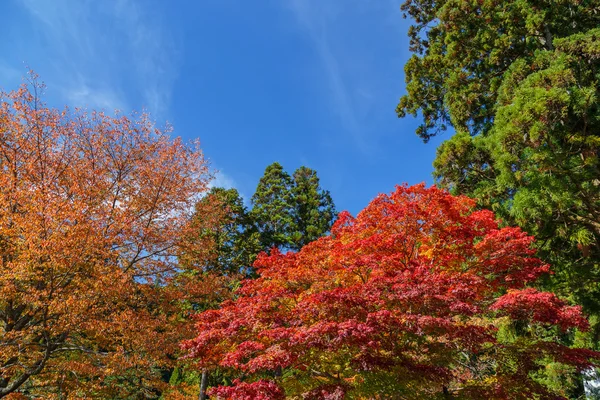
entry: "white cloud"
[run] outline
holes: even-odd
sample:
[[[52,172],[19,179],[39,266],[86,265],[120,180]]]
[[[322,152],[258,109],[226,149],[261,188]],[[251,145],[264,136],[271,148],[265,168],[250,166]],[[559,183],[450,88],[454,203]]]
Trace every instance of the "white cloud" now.
[[[94,88],[90,87],[83,76],[79,74],[79,79],[72,82],[68,88],[63,90],[63,94],[69,103],[78,106],[88,106],[94,109],[103,109],[108,111],[119,110],[124,110],[128,108],[127,104],[123,101],[125,97],[118,88],[104,88],[98,87]]]
[[[237,190],[245,205],[250,207],[250,196],[240,190],[240,186],[239,185],[234,178],[220,170],[216,170],[213,180],[208,184],[209,188],[218,187],[229,189],[233,188]]]
[[[127,112],[133,107],[146,109],[156,118],[161,119],[168,112],[173,84],[179,67],[177,35],[165,29],[160,18],[160,11],[143,0],[119,0],[114,2],[82,0],[75,1],[63,0],[20,0],[23,6],[33,18],[33,26],[29,28],[38,32],[40,51],[47,51],[49,55],[43,66],[46,70],[40,78],[48,83],[49,89],[58,88],[65,99],[72,105],[110,110],[121,109]],[[48,69],[52,69],[51,76],[46,75]],[[34,70],[40,66],[30,65]]]
[[[227,189],[233,188],[237,188],[237,185],[234,179],[221,171],[217,171],[214,178],[209,184],[209,188],[216,187],[221,187]]]

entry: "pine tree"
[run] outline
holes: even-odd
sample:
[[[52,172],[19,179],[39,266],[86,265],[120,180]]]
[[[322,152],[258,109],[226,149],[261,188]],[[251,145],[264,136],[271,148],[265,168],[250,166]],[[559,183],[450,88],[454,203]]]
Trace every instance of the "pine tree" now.
[[[292,214],[293,209],[291,188],[293,184],[293,180],[280,164],[276,162],[267,167],[264,174],[260,179],[256,191],[251,200],[253,207],[250,214],[260,234],[260,244],[264,250],[269,250],[273,247],[286,248],[292,244],[290,234],[293,230],[294,221]]]

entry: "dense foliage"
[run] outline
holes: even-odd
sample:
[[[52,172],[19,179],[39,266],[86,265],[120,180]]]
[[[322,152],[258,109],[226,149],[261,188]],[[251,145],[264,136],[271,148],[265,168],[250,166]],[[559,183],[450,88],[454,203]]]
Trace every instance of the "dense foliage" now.
[[[195,297],[198,301],[188,307],[196,311],[219,307],[220,302],[232,295],[237,281],[245,277],[255,277],[256,273],[252,267],[254,260],[261,251],[268,252],[275,248],[287,249],[298,248],[304,244],[325,234],[330,229],[335,213],[333,202],[328,192],[321,189],[316,171],[303,166],[297,169],[291,178],[279,164],[275,163],[267,167],[253,198],[253,207],[249,212],[236,189],[212,188],[196,205],[189,237],[186,243],[190,245],[179,258],[183,266],[194,266],[192,274],[184,274],[189,286],[193,287],[194,280],[200,282],[217,277],[224,278],[220,282],[230,286],[215,287],[215,293],[211,296]],[[185,398],[200,391],[200,400],[204,400],[206,385],[226,381],[231,376],[214,368],[204,368],[201,373],[195,372],[193,364],[183,359],[169,380],[174,389],[167,394],[169,399]]]
[[[321,189],[316,171],[303,166],[299,168],[290,176],[279,163],[275,162],[267,167],[252,198],[253,207],[250,214],[254,221],[260,235],[260,242],[263,249],[268,250],[273,248],[298,250],[304,245],[320,237],[328,232],[336,216],[335,206],[328,191]]]
[[[188,226],[188,213],[197,195],[207,189],[206,165],[199,150],[169,137],[168,132],[157,130],[144,114],[134,118],[47,108],[38,97],[43,87],[34,81],[31,86],[0,96],[0,397],[18,391],[29,398],[126,398],[132,394],[150,396],[160,388],[163,368],[168,368],[177,349],[177,342],[187,337],[171,311],[175,300],[188,295],[173,285],[179,239]]]
[[[463,0],[431,1],[409,0],[401,7],[415,21],[410,31],[412,56],[406,67],[407,93],[401,100],[397,110],[399,115],[420,114],[424,120],[417,132],[425,140],[451,125],[457,133],[439,148],[435,164],[435,176],[441,186],[476,198],[481,206],[493,209],[509,223],[517,224],[536,237],[541,257],[552,264],[556,272],[546,287],[570,295],[588,311],[600,315],[600,110],[598,103],[600,72],[600,13],[596,1],[494,0]]]
[[[244,282],[237,299],[223,303],[221,309],[206,311],[198,316],[198,337],[184,345],[202,368],[226,368],[242,377],[230,386],[218,387],[212,392],[220,398],[245,399],[274,399],[294,396],[309,399],[373,398],[382,397],[430,399],[452,395],[458,398],[553,398],[564,393],[556,392],[537,376],[552,362],[580,370],[588,368],[600,354],[584,349],[570,348],[558,342],[558,336],[571,336],[574,328],[586,329],[587,323],[576,306],[569,306],[554,295],[526,287],[548,270],[548,266],[534,256],[533,239],[518,228],[500,228],[490,211],[475,211],[475,202],[465,197],[454,197],[437,188],[399,187],[391,195],[380,195],[355,218],[343,212],[329,235],[307,245],[298,252],[264,254],[256,261],[260,278]]]
[[[196,243],[195,248],[183,255],[181,261],[185,264],[191,264],[206,272],[210,271],[224,275],[251,275],[251,267],[258,253],[263,250],[259,241],[259,236],[254,223],[237,190],[214,187],[196,205],[192,225],[192,231],[189,243]],[[200,252],[199,256],[196,252]]]
[[[47,107],[39,98],[44,89],[32,72],[28,84],[11,93],[0,92],[0,398],[23,399],[207,399],[207,394],[220,399],[550,399],[583,397],[583,376],[593,379],[600,355],[600,301],[600,5],[597,0],[405,0],[400,9],[413,21],[409,33],[412,56],[405,66],[407,89],[397,108],[398,116],[414,115],[423,119],[416,132],[425,142],[447,129],[455,132],[437,151],[434,174],[438,188],[399,186],[390,195],[379,195],[359,215],[337,214],[330,192],[322,188],[316,170],[302,166],[289,175],[277,161],[267,167],[247,208],[237,189],[209,188],[209,169],[198,146],[170,137],[170,128],[158,129],[146,114],[128,116]]]

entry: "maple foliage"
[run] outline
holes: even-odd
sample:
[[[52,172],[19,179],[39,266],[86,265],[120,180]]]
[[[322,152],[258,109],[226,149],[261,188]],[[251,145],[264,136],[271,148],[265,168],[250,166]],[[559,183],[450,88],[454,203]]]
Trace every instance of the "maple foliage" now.
[[[150,396],[161,382],[160,369],[168,367],[177,345],[190,331],[181,328],[177,307],[185,296],[205,294],[219,286],[215,282],[195,283],[195,293],[182,291],[185,286],[178,277],[180,241],[188,227],[193,204],[207,188],[207,166],[200,149],[169,136],[169,129],[158,130],[145,114],[127,117],[118,113],[113,117],[103,113],[52,109],[44,105],[39,98],[43,87],[33,74],[30,83],[13,92],[0,94],[0,395],[19,392],[30,397],[51,398],[80,398],[87,397],[124,398],[132,394]]]
[[[346,212],[341,213],[330,234],[307,245],[297,252],[261,254],[255,264],[260,278],[244,282],[235,300],[225,302],[220,309],[202,312],[197,317],[197,338],[183,342],[183,347],[201,368],[227,369],[241,378],[229,386],[213,388],[212,394],[224,399],[284,398],[327,399],[360,398],[385,398],[428,399],[441,397],[501,399],[512,398],[555,398],[563,393],[555,393],[534,377],[549,362],[562,363],[578,370],[589,368],[599,359],[600,354],[586,349],[570,348],[557,339],[589,325],[578,307],[568,305],[553,294],[540,292],[526,286],[549,271],[549,266],[536,258],[531,246],[534,239],[517,228],[501,228],[490,211],[476,210],[474,199],[455,197],[442,190],[418,185],[412,187],[400,186],[389,195],[380,195],[354,218]],[[499,327],[519,334],[499,336]]]

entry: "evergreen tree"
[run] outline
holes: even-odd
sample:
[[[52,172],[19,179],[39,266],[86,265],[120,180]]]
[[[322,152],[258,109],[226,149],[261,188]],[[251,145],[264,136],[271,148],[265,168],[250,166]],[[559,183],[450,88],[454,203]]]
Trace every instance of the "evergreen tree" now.
[[[439,148],[435,164],[435,175],[439,184],[454,191],[476,197],[482,206],[493,208],[507,221],[518,224],[537,237],[542,256],[554,266],[556,273],[551,280],[552,285],[585,306],[588,313],[600,314],[600,176],[598,155],[600,148],[600,111],[598,104],[600,68],[600,14],[595,1],[542,1],[538,0],[486,1],[449,0],[445,1],[406,1],[401,8],[416,21],[409,33],[414,54],[406,66],[407,95],[403,96],[397,110],[400,116],[420,113],[424,120],[417,133],[426,140],[451,125],[458,132]]]
[[[505,74],[517,59],[533,67],[539,52],[567,53],[574,57],[593,62],[584,69],[593,72],[597,66],[599,49],[597,40],[600,17],[597,0],[510,0],[506,1],[492,0],[406,0],[401,8],[415,22],[409,30],[410,50],[414,53],[405,66],[407,94],[401,98],[397,110],[399,117],[409,114],[422,116],[423,122],[416,132],[425,140],[452,126],[458,131],[474,134],[485,133],[490,130],[497,111],[496,102],[500,87],[505,81]]]
[[[293,217],[292,194],[291,190],[293,183],[292,179],[279,163],[275,162],[267,167],[259,182],[255,192],[251,199],[253,207],[250,214],[260,234],[260,244],[264,250],[269,250],[273,247],[286,248],[291,245],[290,231],[292,233],[294,222]]]
[[[197,236],[193,242],[204,244],[197,247],[206,254],[199,258],[193,251],[185,255],[189,262],[194,263],[201,262],[203,270],[227,275],[241,273],[245,275],[251,274],[253,261],[261,249],[258,239],[258,234],[255,229],[241,197],[236,189],[216,188],[211,189],[208,194],[196,204],[195,222],[196,228],[194,232]]]
[[[456,192],[477,198],[480,206],[491,208],[508,223],[517,224],[536,237],[541,257],[553,266],[555,273],[544,282],[545,286],[583,305],[586,312],[594,314],[596,323],[600,314],[600,111],[598,104],[600,73],[600,14],[597,1],[539,0],[448,0],[444,1],[408,0],[401,8],[415,21],[409,32],[413,54],[406,66],[407,94],[401,98],[397,111],[399,116],[420,114],[424,121],[416,132],[425,140],[452,126],[457,133],[439,147],[434,165],[437,184]],[[596,324],[592,341],[597,347],[600,337],[600,325]]]
[[[252,277],[255,273],[252,265],[261,248],[258,239],[258,234],[251,220],[241,197],[236,189],[213,187],[195,206],[191,233],[184,242],[184,250],[180,256],[180,264],[187,269],[178,278],[191,292],[212,285],[208,291],[200,290],[193,300],[183,304],[182,310],[185,317],[190,310],[197,311],[218,308],[223,301],[232,297],[234,289],[242,278]],[[214,368],[197,371],[184,360],[172,372],[169,379],[169,398],[177,398],[176,394],[189,398],[199,393],[198,400],[207,400],[206,389],[209,384],[215,385],[221,383],[224,377]]]
[[[196,205],[193,234],[187,241],[187,247],[181,256],[181,265],[202,272],[186,277],[201,282],[213,275],[235,279],[241,274],[251,278],[255,275],[252,265],[259,252],[270,250],[274,247],[299,250],[303,245],[325,234],[331,226],[336,212],[329,192],[321,190],[316,171],[303,167],[299,168],[291,178],[279,163],[275,163],[267,167],[252,199],[254,207],[249,213],[236,189],[213,188]],[[175,369],[170,379],[171,394],[178,393],[183,396],[190,396],[200,392],[199,399],[206,399],[206,388],[229,381],[230,376],[221,373],[215,365],[197,374],[183,364]],[[230,290],[209,298],[201,297],[199,301],[188,306],[197,310],[218,308],[220,303],[231,295]]]
[[[295,171],[293,175],[293,185],[291,191],[292,192],[294,224],[295,231],[291,235],[292,243],[291,247],[296,250],[324,235],[330,228],[336,215],[335,207],[329,192],[320,188],[319,179],[315,170],[302,166]]]
[[[250,213],[260,235],[260,242],[263,250],[267,251],[274,247],[285,249],[298,250],[304,245],[326,234],[331,226],[336,214],[334,205],[329,192],[321,189],[316,171],[303,166],[297,169],[291,177],[279,163],[275,162],[267,167],[263,176],[260,180],[255,193],[252,198],[253,208]]]

